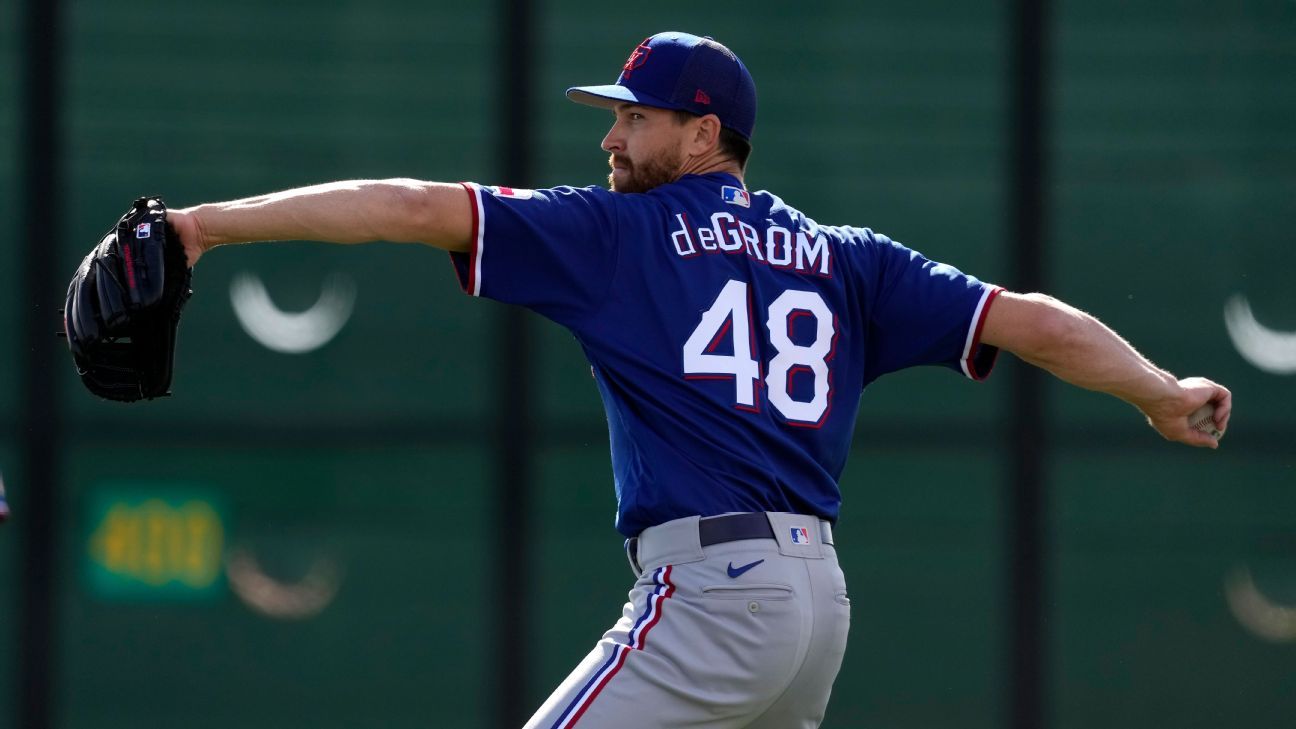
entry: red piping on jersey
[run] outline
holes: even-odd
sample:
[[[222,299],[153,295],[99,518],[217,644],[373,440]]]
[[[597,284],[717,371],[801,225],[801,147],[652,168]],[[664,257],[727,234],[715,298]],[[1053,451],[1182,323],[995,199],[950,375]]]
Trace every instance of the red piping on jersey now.
[[[477,266],[480,253],[479,248],[479,228],[480,224],[477,193],[472,183],[460,182],[469,197],[471,216],[471,225],[468,270],[466,281],[461,285],[465,293],[477,297]]]
[[[993,368],[994,362],[997,358],[997,350],[990,360],[984,372],[979,372],[976,367],[977,352],[981,345],[981,335],[991,306],[996,297],[1002,292],[1003,288],[995,287],[988,294],[977,321],[971,345],[969,349],[967,359],[965,360],[968,371],[974,380],[981,381],[985,379]]]

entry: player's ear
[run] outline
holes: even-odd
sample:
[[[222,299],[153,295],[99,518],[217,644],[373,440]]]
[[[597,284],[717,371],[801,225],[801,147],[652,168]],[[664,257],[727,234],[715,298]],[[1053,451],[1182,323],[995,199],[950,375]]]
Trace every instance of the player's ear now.
[[[713,114],[708,114],[698,118],[693,136],[689,144],[689,153],[695,156],[699,156],[713,150],[718,146],[721,127],[718,117]]]

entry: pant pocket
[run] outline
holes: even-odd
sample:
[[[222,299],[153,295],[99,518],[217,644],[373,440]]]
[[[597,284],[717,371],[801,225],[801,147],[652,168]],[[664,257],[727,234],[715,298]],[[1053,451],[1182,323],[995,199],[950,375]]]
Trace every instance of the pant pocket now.
[[[704,599],[758,600],[791,600],[794,594],[791,586],[774,583],[747,583],[739,585],[719,584],[702,587],[701,594]]]

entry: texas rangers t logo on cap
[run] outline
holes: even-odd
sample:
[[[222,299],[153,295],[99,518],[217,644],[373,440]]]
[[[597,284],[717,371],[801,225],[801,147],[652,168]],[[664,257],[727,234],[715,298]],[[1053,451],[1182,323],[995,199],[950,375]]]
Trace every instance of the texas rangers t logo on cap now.
[[[636,47],[632,52],[623,67],[623,76],[627,78],[631,75],[633,71],[643,66],[652,50],[647,44],[651,37],[650,37]]]
[[[810,539],[808,529],[804,527],[790,527],[792,544],[810,544]]]

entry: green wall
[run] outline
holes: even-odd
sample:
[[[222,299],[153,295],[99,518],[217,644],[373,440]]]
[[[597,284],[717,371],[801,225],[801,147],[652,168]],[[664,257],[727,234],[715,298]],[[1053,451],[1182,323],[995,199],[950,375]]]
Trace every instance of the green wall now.
[[[62,729],[174,727],[486,727],[495,705],[492,553],[499,539],[490,430],[502,306],[462,296],[443,254],[390,244],[353,249],[292,243],[214,251],[199,266],[180,339],[173,398],[130,407],[92,400],[68,365],[58,373],[68,440],[61,463],[56,724]],[[1056,728],[1283,726],[1296,711],[1296,642],[1270,643],[1247,631],[1228,609],[1226,579],[1245,567],[1270,599],[1296,606],[1296,376],[1263,373],[1234,350],[1223,322],[1224,301],[1243,293],[1264,325],[1296,331],[1291,203],[1296,193],[1296,6],[1286,0],[1054,3],[1049,101],[1049,291],[1101,317],[1169,370],[1221,379],[1237,393],[1238,419],[1218,454],[1167,446],[1121,402],[1057,385],[1048,387],[1048,718]],[[67,274],[135,195],[160,192],[177,206],[346,177],[495,181],[500,12],[490,4],[384,0],[133,4],[86,0],[66,5],[63,238],[49,245]],[[563,100],[568,85],[612,82],[630,46],[668,27],[713,34],[740,53],[758,81],[760,109],[749,185],[774,191],[821,222],[864,224],[992,282],[1011,273],[1006,184],[1009,3],[900,2],[807,4],[542,3],[535,28],[538,184],[600,184],[608,168],[598,146],[610,117]],[[837,539],[855,604],[850,646],[825,727],[995,727],[1005,724],[1007,402],[1016,362],[1005,356],[995,377],[979,385],[937,369],[896,373],[865,392]],[[517,594],[516,612],[534,621],[527,703],[537,705],[618,615],[631,579],[615,531],[603,411],[577,345],[563,329],[531,316],[536,358],[527,364],[538,407],[533,594]],[[198,493],[219,509],[226,555],[254,553],[266,575],[290,584],[321,563],[333,566],[337,596],[315,617],[272,619],[238,597],[225,574],[206,592],[106,593],[92,582],[99,500],[132,490],[179,498]],[[348,275],[357,292],[351,322],[326,346],[301,356],[268,351],[242,331],[231,308],[231,283],[251,272],[286,312],[311,306],[329,275]],[[19,347],[0,358],[0,458],[16,519],[0,529],[0,625],[16,606],[24,482],[16,466]],[[0,200],[17,205],[17,7],[0,5]],[[0,728],[15,726],[16,634],[0,630]],[[0,334],[19,339],[18,270],[0,265]],[[163,524],[140,539],[164,551],[171,534]]]
[[[1296,377],[1263,372],[1244,360],[1230,342],[1222,312],[1231,295],[1246,295],[1259,321],[1272,328],[1296,332],[1296,293],[1287,274],[1296,264],[1290,222],[1296,191],[1296,86],[1296,6],[1273,0],[1241,3],[1068,1],[1057,3],[1055,34],[1053,219],[1050,275],[1058,294],[1105,319],[1164,367],[1182,375],[1205,374],[1228,384],[1234,392],[1238,414],[1222,452],[1185,452],[1156,444],[1123,404],[1056,386],[1051,419],[1068,436],[1051,464],[1052,590],[1056,605],[1051,621],[1053,720],[1059,728],[1106,726],[1214,727],[1287,724],[1296,706],[1296,642],[1268,643],[1247,632],[1229,611],[1225,580],[1235,569],[1250,568],[1258,588],[1278,603],[1296,606],[1296,420],[1291,413]]]
[[[17,58],[19,37],[15,27],[17,16],[15,3],[0,4],[0,211],[7,213],[16,206],[18,191],[17,171],[19,144],[17,123],[19,86]],[[22,349],[15,346],[0,354],[0,475],[9,486],[10,502],[14,500],[13,485],[22,479],[16,468],[18,381]],[[17,526],[0,524],[0,622],[9,623],[3,616],[12,615],[17,607],[18,594],[12,586],[18,583],[16,544],[20,538]],[[0,336],[4,341],[15,342],[21,336],[19,307],[15,305],[17,297],[18,272],[14,266],[0,266]],[[17,650],[18,632],[13,629],[0,630],[0,706],[14,706],[16,666],[12,658]],[[12,254],[21,243],[10,236],[4,244]],[[0,727],[13,719],[0,710]]]

